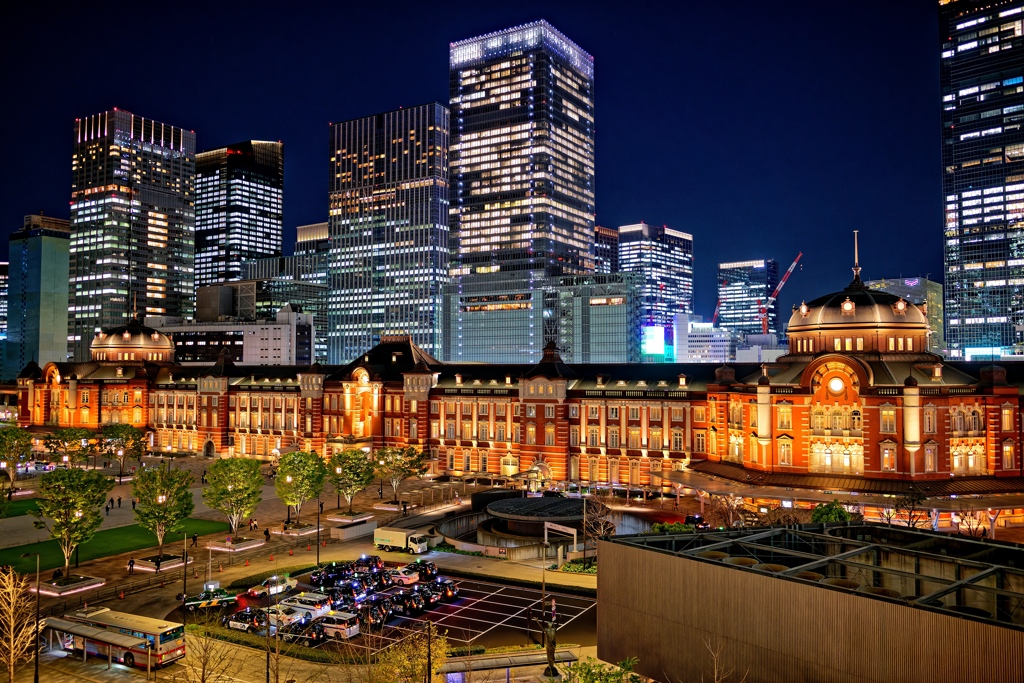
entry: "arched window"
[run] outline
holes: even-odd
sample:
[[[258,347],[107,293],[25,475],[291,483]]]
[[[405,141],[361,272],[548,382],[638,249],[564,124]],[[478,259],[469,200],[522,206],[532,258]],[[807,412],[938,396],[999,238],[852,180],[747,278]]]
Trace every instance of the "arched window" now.
[[[821,430],[825,429],[826,420],[824,411],[820,409],[815,409],[812,414],[812,429],[817,430]]]
[[[971,410],[969,418],[969,425],[968,429],[971,431],[982,431],[982,424],[981,413],[976,410]]]
[[[951,414],[952,427],[953,431],[959,432],[964,431],[964,415],[962,411],[954,409]]]
[[[844,414],[839,410],[833,410],[831,413],[831,429],[836,430],[842,430],[844,427]]]
[[[852,410],[851,413],[851,429],[856,430],[862,430],[862,416],[860,410]]]

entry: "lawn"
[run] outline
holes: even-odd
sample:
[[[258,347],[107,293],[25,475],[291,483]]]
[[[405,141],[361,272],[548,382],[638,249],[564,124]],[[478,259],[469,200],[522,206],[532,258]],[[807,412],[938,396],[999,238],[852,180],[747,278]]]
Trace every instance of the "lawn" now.
[[[23,499],[12,501],[4,517],[6,518],[15,517],[28,514],[38,508],[38,499]]]
[[[82,545],[79,550],[80,562],[153,547],[157,544],[155,536],[137,525],[98,531],[88,543]],[[57,567],[63,567],[64,559],[56,540],[42,542],[0,549],[0,565],[13,565],[15,569],[21,572],[35,571],[35,557],[21,558],[21,554],[39,552],[41,570],[50,570]],[[193,532],[202,535],[226,532],[230,527],[225,523],[191,518],[185,522],[185,534],[191,536]],[[165,553],[172,547],[179,553],[182,546],[182,532],[167,535],[165,539]]]

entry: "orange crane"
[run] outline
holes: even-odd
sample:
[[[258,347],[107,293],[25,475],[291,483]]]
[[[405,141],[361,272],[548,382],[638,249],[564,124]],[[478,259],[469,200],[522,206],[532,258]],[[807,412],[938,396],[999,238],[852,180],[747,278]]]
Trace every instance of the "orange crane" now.
[[[778,285],[765,304],[761,304],[760,299],[758,302],[760,309],[760,315],[763,334],[768,334],[768,320],[767,309],[775,303],[781,290],[795,269],[802,255],[800,251],[781,279]]]

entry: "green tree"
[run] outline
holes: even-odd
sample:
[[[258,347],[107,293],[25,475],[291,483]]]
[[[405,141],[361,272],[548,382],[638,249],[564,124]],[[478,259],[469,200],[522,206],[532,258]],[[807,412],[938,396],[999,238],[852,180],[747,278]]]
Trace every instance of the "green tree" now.
[[[318,453],[299,451],[281,455],[275,483],[275,487],[279,498],[295,510],[295,522],[298,523],[302,506],[306,501],[318,497],[323,490],[326,473],[326,468]]]
[[[228,458],[215,460],[208,469],[207,477],[208,483],[202,494],[204,502],[212,508],[221,512],[227,516],[232,534],[234,534],[242,520],[250,516],[255,510],[262,499],[262,487],[263,483],[260,461],[242,458]]]
[[[375,471],[374,464],[367,453],[358,449],[347,449],[340,452],[335,452],[329,459],[327,470],[327,478],[338,493],[345,498],[349,505],[349,514],[353,511],[352,504],[354,496],[368,486],[373,480]]]
[[[589,657],[585,660],[575,662],[565,667],[563,680],[567,683],[641,683],[642,678],[633,671],[637,661],[634,657],[623,661],[616,665],[608,665]]]
[[[43,437],[44,445],[54,461],[61,462],[66,455],[68,464],[73,465],[80,460],[85,461],[92,452],[92,446],[90,440],[97,436],[92,430],[79,427],[65,427],[56,429]]]
[[[851,520],[851,515],[837,499],[831,502],[819,504],[813,510],[811,519],[812,523],[846,522]]]
[[[37,489],[39,508],[31,513],[36,517],[35,527],[48,530],[51,537],[57,540],[65,559],[64,571],[66,576],[72,554],[79,545],[90,540],[101,524],[103,518],[100,510],[114,484],[112,480],[96,471],[74,469],[58,470],[41,475]]]
[[[36,621],[35,602],[30,591],[28,578],[19,574],[10,566],[2,566],[0,570],[0,662],[7,671],[9,683],[14,683],[16,667],[31,659],[36,641]]]
[[[3,471],[9,481],[9,485],[13,488],[17,473],[17,465],[27,461],[30,455],[32,437],[25,429],[14,427],[0,428],[0,461],[4,462]]]
[[[376,476],[389,480],[392,486],[395,498],[393,502],[397,502],[397,491],[402,481],[408,477],[421,474],[426,471],[425,456],[423,452],[412,446],[403,448],[397,447],[384,447],[374,452],[373,460],[376,465]]]
[[[160,555],[162,555],[165,535],[169,532],[181,531],[184,521],[194,511],[194,499],[190,487],[194,481],[194,475],[187,470],[173,469],[165,465],[160,467],[146,468],[137,473],[132,482],[132,492],[138,503],[135,512],[135,517],[140,526],[154,533],[157,538]]]
[[[105,444],[105,452],[110,459],[115,460],[119,463],[119,482],[123,476],[125,464],[128,460],[135,459],[140,462],[147,449],[146,434],[144,430],[127,423],[117,423],[105,426],[102,430],[101,434]]]
[[[383,650],[379,655],[374,674],[374,680],[386,681],[390,683],[421,683],[425,680],[441,682],[447,679],[440,671],[446,662],[448,649],[446,636],[438,631],[437,627],[428,621],[429,636],[427,632],[416,632],[409,635]],[[427,676],[428,658],[430,662],[431,675]],[[428,657],[428,645],[431,652]]]

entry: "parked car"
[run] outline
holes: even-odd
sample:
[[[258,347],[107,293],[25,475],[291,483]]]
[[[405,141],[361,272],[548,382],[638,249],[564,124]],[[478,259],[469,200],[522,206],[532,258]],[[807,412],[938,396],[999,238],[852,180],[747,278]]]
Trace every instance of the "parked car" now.
[[[332,562],[319,567],[310,574],[310,584],[317,586],[331,586],[350,577],[355,570],[351,562]]]
[[[392,577],[394,584],[410,585],[415,583],[420,580],[419,572],[409,568],[410,567],[403,567],[401,568],[388,570],[388,574]]]
[[[685,524],[692,525],[696,529],[709,529],[710,525],[701,515],[697,514],[698,515],[687,515],[685,519]]]
[[[429,608],[435,605],[441,601],[441,590],[431,583],[425,583],[415,586],[413,589],[423,597],[425,603],[425,607]]]
[[[426,605],[423,595],[412,588],[406,588],[390,596],[393,604],[395,613],[405,616],[409,616],[420,613],[425,609]]]
[[[187,611],[193,611],[213,607],[221,607],[236,605],[237,595],[224,589],[219,589],[204,591],[194,596],[183,596],[183,594],[178,594],[176,598],[179,602],[183,600]]]
[[[317,621],[308,622],[304,621],[296,621],[280,629],[280,633],[283,640],[287,642],[300,642],[307,647],[312,647],[320,644],[326,639],[325,630],[322,624]]]
[[[412,569],[418,573],[421,581],[426,581],[436,577],[438,573],[436,565],[433,562],[424,560],[418,560],[405,566],[405,568]]]
[[[354,589],[354,597],[356,601],[360,601],[375,592],[375,588],[373,584],[367,584],[358,579],[351,579],[346,583]]]
[[[382,627],[386,621],[388,615],[382,610],[381,606],[368,601],[364,601],[359,608],[359,619],[361,628],[369,628],[375,626]]]
[[[248,607],[223,617],[222,624],[230,629],[252,632],[256,632],[266,628],[269,622],[268,616],[264,610],[258,608]]]
[[[374,592],[385,589],[395,584],[386,572],[357,572],[352,576],[352,580],[361,582],[368,590],[368,592]]]
[[[290,577],[286,574],[272,576],[268,578],[261,583],[248,589],[248,594],[254,597],[261,598],[265,598],[269,596],[287,592],[297,585],[297,580]]]
[[[383,560],[379,556],[373,555],[365,555],[365,554],[353,562],[354,568],[369,571],[375,569],[379,570],[384,568]]]
[[[459,590],[457,584],[452,580],[438,577],[431,585],[437,588],[440,592],[443,600],[455,600],[459,594]]]
[[[333,608],[333,604],[330,598],[326,595],[318,593],[311,593],[303,592],[280,601],[279,605],[286,606],[290,606],[300,610],[304,610],[314,619],[324,615]]]
[[[278,628],[300,621],[312,621],[312,613],[307,610],[303,610],[292,606],[278,604],[268,607],[265,611],[271,624]]]
[[[325,636],[331,638],[349,639],[360,633],[359,618],[358,614],[347,612],[336,612],[338,613],[329,614],[321,618],[313,623],[319,623],[322,627]]]
[[[323,589],[324,594],[328,596],[333,610],[352,611],[348,609],[356,604],[356,592],[349,582],[337,587]]]
[[[47,472],[52,471],[56,468],[53,463],[46,461],[40,461],[38,460],[33,463],[33,469],[37,472]]]
[[[367,602],[379,606],[385,615],[385,619],[389,618],[394,613],[395,609],[394,604],[390,596],[385,594],[377,594],[368,598]]]

